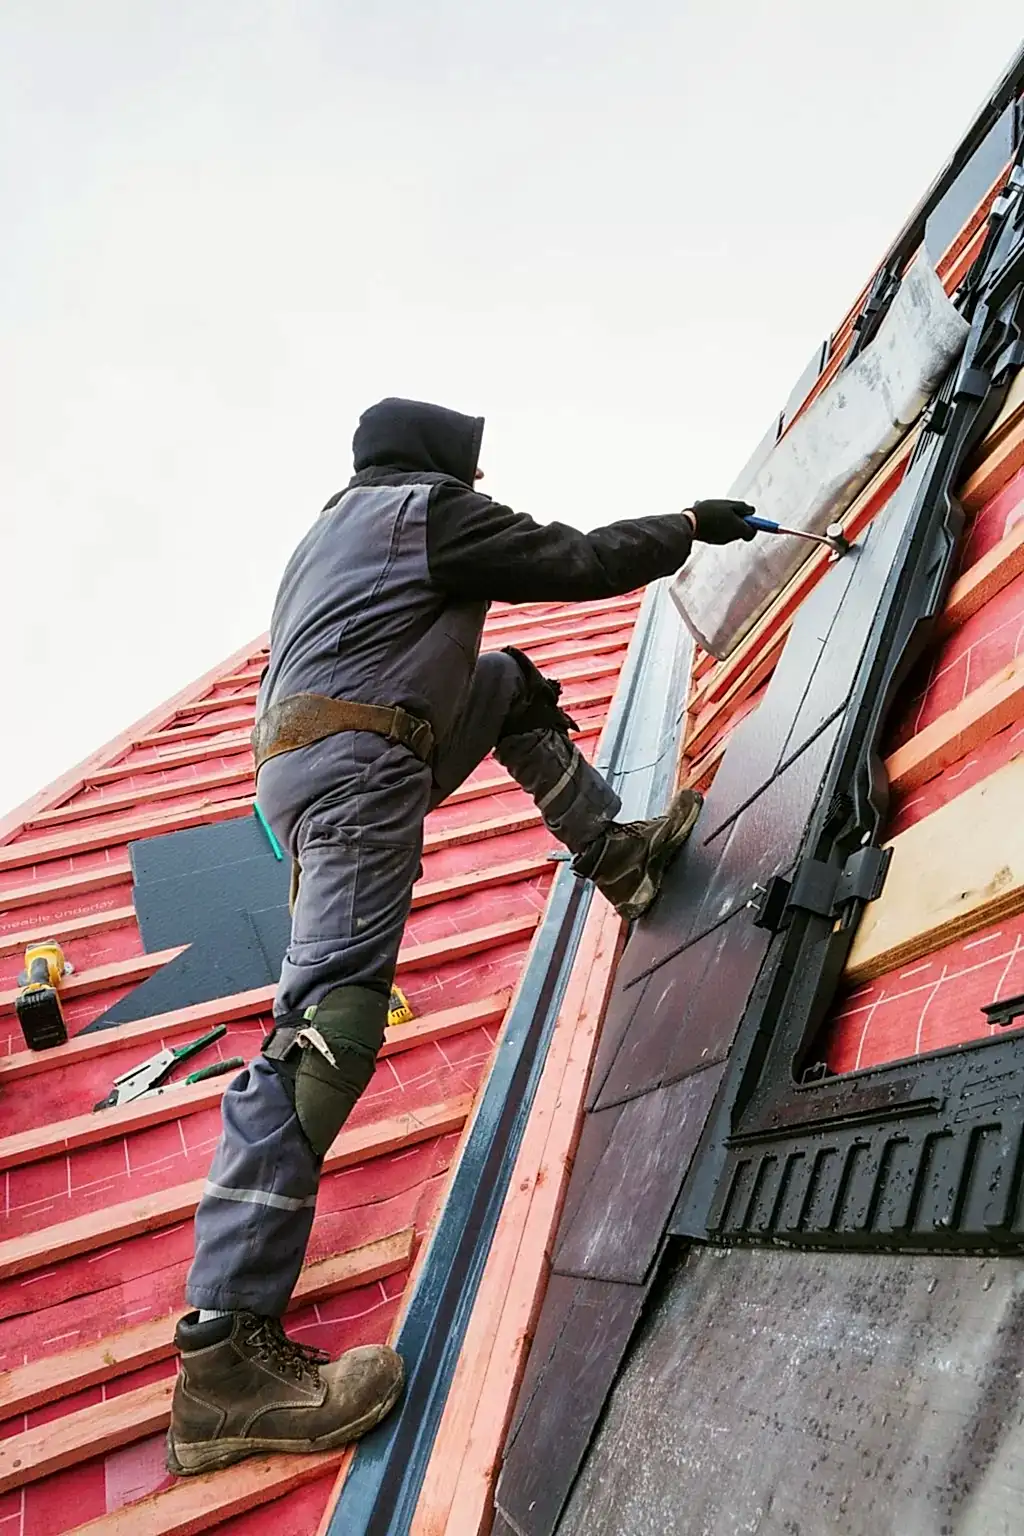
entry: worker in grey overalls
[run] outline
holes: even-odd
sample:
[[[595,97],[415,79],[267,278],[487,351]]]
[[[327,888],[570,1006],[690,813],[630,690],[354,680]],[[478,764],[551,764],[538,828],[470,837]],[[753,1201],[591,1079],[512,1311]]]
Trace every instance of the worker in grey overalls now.
[[[615,822],[620,800],[570,739],[571,722],[558,706],[560,688],[515,648],[478,655],[489,602],[579,601],[616,597],[678,570],[696,538],[718,543],[753,537],[742,502],[701,502],[681,513],[622,521],[587,534],[557,523],[542,526],[474,491],[483,422],[436,406],[390,399],[365,412],[354,437],[355,478],[327,506],[291,556],[277,596],[254,736],[260,808],[297,869],[291,935],[274,1007],[274,1028],[255,1061],[232,1082],[223,1099],[223,1130],[195,1221],[195,1255],[186,1289],[192,1311],[175,1332],[181,1359],[168,1439],[173,1472],[204,1472],[264,1450],[323,1451],[361,1436],[387,1413],[402,1390],[402,1361],[385,1346],[350,1350],[337,1361],[288,1339],[280,1322],[298,1277],[312,1225],[322,1160],[371,1077],[384,1036],[391,986],[422,853],[424,819],[490,752],[534,799],[550,832],[573,853],[576,874],[591,878],[627,920],[639,916],[655,897],[665,868],[696,822],[701,797],[684,789],[663,817],[630,825]]]

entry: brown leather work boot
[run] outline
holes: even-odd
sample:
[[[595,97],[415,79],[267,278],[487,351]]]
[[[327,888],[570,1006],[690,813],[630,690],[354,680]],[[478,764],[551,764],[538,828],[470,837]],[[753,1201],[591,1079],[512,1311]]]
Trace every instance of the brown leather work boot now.
[[[173,1474],[186,1475],[219,1469],[250,1456],[268,1452],[313,1452],[337,1448],[364,1435],[386,1416],[401,1394],[404,1372],[400,1356],[384,1345],[354,1348],[332,1363],[325,1352],[290,1341],[278,1320],[241,1311],[200,1323],[196,1312],[180,1319],[174,1339],[182,1357],[173,1398],[166,1465]]]
[[[688,838],[696,822],[703,803],[702,796],[694,790],[684,789],[677,794],[665,815],[654,819],[631,823],[612,823],[607,832],[573,861],[575,874],[592,880],[625,920],[632,921],[644,914],[655,899],[670,861]]]

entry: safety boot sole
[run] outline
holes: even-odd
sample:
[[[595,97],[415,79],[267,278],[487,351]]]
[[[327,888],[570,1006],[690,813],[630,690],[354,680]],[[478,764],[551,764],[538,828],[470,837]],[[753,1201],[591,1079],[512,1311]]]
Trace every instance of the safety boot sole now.
[[[404,1386],[404,1371],[397,1379],[384,1400],[360,1418],[328,1434],[305,1440],[293,1438],[228,1437],[201,1442],[175,1445],[170,1431],[167,1438],[166,1467],[174,1476],[189,1476],[223,1469],[253,1456],[272,1453],[293,1454],[307,1454],[337,1449],[360,1439],[385,1418],[398,1401]]]
[[[696,791],[684,790],[679,792],[666,816],[667,825],[663,839],[653,847],[640,884],[631,899],[616,908],[626,921],[635,921],[646,913],[659,893],[666,870],[671,860],[688,839],[699,817],[704,798]]]

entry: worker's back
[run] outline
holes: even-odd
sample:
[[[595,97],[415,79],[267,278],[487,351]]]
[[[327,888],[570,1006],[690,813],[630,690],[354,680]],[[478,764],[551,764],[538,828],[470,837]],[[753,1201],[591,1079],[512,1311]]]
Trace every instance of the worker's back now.
[[[441,736],[462,703],[476,657],[487,603],[454,601],[431,581],[427,560],[426,521],[431,488],[446,477],[436,474],[379,471],[371,476],[376,483],[353,485],[323,512],[292,555],[279,588],[271,624],[270,664],[261,690],[260,711],[289,694],[309,692],[374,704],[398,705],[431,722]]]

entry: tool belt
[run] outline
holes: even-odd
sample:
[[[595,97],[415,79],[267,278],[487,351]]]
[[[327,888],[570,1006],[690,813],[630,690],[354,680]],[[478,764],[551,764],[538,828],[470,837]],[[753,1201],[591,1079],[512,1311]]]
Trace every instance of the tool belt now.
[[[256,722],[250,737],[257,777],[263,764],[274,757],[345,731],[368,731],[405,746],[426,764],[430,762],[434,746],[433,730],[429,723],[397,707],[386,707],[341,700],[313,693],[302,693],[289,696],[272,705]],[[298,896],[301,873],[298,861],[292,860],[288,911],[293,914]]]
[[[299,693],[285,698],[272,705],[257,721],[251,734],[251,741],[257,772],[271,758],[346,731],[362,731],[376,734],[406,747],[426,764],[433,754],[434,740],[431,724],[398,708],[340,700],[313,693]]]

